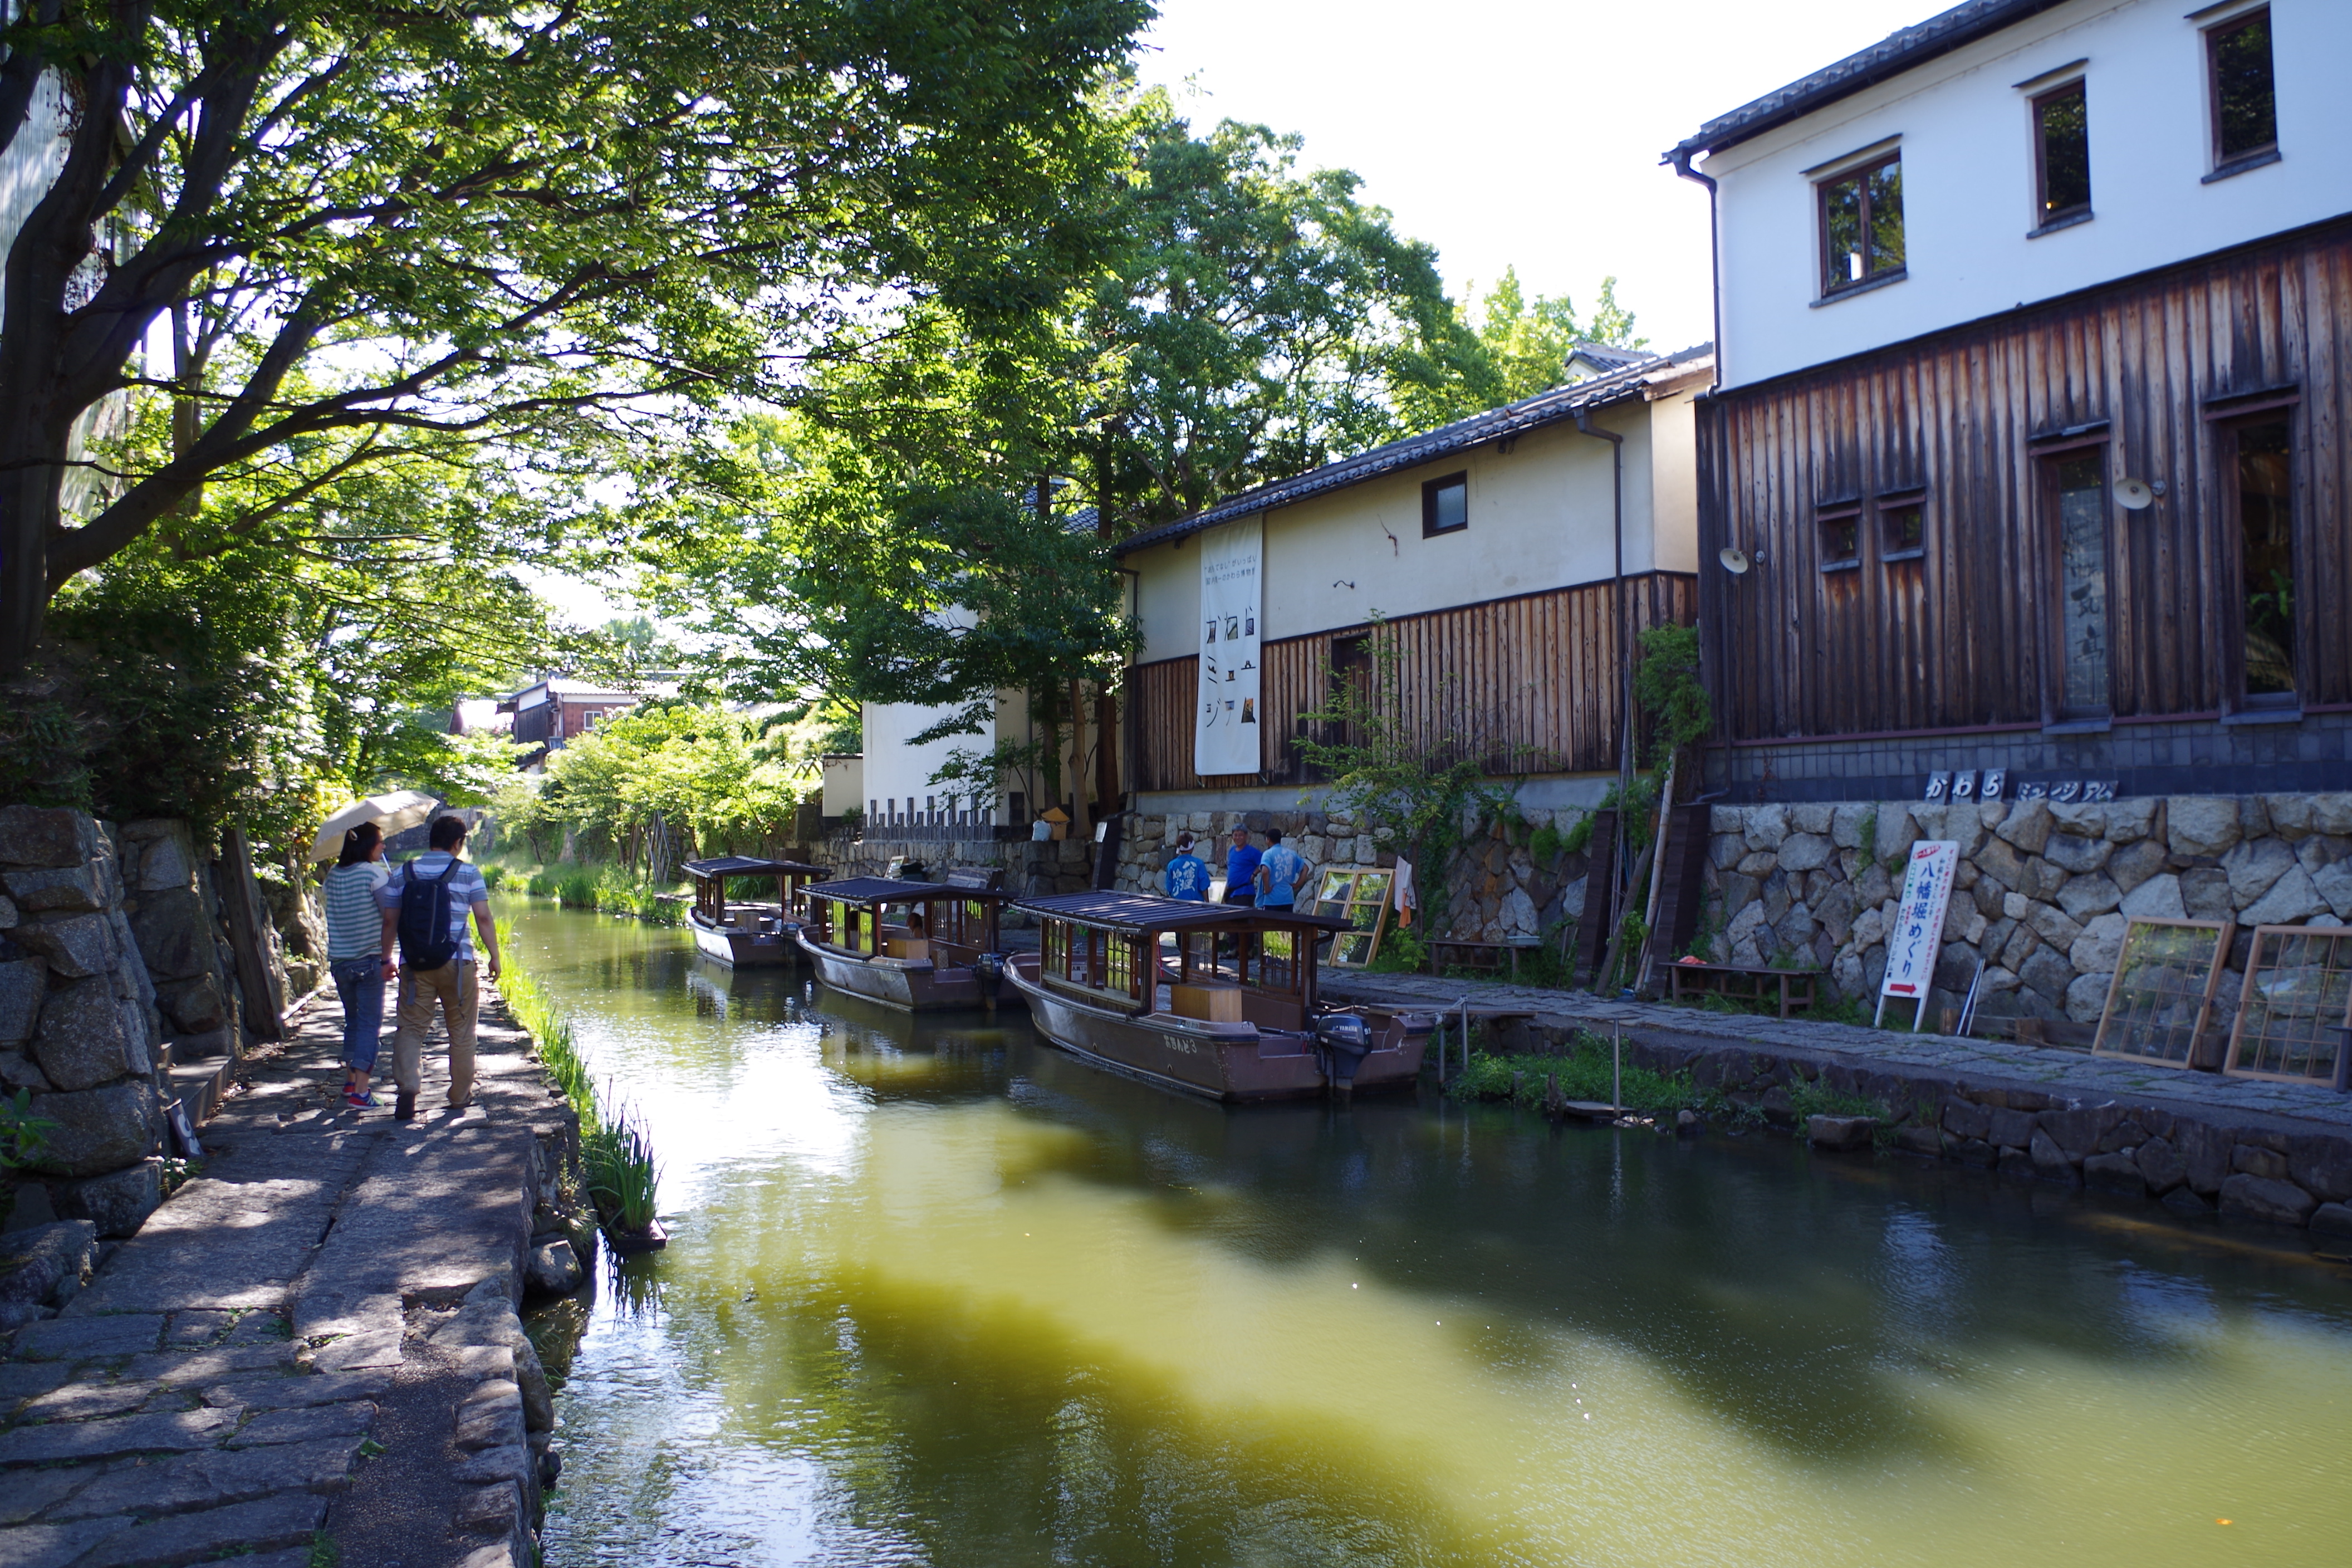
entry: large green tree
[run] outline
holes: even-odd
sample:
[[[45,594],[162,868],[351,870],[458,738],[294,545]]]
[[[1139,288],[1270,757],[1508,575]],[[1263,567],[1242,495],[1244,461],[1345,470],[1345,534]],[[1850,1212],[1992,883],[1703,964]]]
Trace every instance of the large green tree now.
[[[57,589],[188,513],[201,486],[232,473],[300,488],[320,477],[301,444],[372,434],[364,464],[395,459],[409,444],[541,442],[551,426],[625,442],[741,395],[788,397],[819,359],[893,300],[943,300],[977,332],[1061,292],[1096,237],[1065,192],[1100,174],[1091,91],[1148,13],[1143,0],[730,0],[684,8],[639,0],[530,5],[512,0],[26,0],[0,38],[0,157],[54,176],[7,251],[0,353],[0,670],[22,665]],[[125,388],[175,400],[174,439],[160,462],[120,465],[86,516],[63,515],[59,490],[77,462],[116,468],[100,447],[77,457],[77,426]],[[61,132],[63,157],[47,162],[36,142]]]

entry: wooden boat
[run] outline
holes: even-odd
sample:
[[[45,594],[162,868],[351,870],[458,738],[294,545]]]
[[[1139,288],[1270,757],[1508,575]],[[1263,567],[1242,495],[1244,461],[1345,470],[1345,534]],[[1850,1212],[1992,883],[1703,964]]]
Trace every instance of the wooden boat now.
[[[793,957],[793,934],[805,917],[801,894],[803,882],[830,875],[826,868],[783,860],[730,857],[685,862],[681,867],[693,881],[695,892],[686,922],[700,952],[719,962],[740,966],[781,965]],[[776,878],[779,899],[773,903],[729,900],[726,886],[730,879]]]
[[[1151,895],[1091,892],[1016,901],[1014,907],[1038,918],[1040,952],[1021,955],[1010,976],[1030,1005],[1034,1025],[1052,1043],[1085,1059],[1175,1089],[1231,1103],[1411,1084],[1417,1079],[1434,1021],[1427,1016],[1365,1009],[1322,1011],[1317,996],[1317,943],[1349,925],[1340,918],[1296,910],[1234,908]],[[1162,951],[1163,934],[1173,939],[1173,967]]]
[[[798,947],[814,963],[820,979],[829,987],[902,1010],[919,1012],[979,1008],[997,1000],[995,976],[1003,973],[998,943],[998,916],[1006,895],[992,884],[1002,872],[956,871],[939,883],[865,878],[814,884],[803,889],[810,916],[797,935]]]

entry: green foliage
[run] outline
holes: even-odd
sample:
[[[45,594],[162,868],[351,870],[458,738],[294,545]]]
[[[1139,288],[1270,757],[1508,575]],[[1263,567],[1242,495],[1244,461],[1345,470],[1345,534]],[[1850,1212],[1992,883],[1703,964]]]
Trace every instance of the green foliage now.
[[[1570,1050],[1560,1055],[1517,1054],[1506,1055],[1474,1052],[1465,1070],[1446,1086],[1449,1095],[1465,1100],[1512,1100],[1524,1106],[1541,1106],[1549,1077],[1556,1079],[1563,1098],[1607,1104],[1612,1099],[1612,1046],[1605,1037],[1580,1028],[1571,1038]],[[1652,1115],[1669,1114],[1685,1109],[1705,1111],[1715,1107],[1715,1097],[1696,1089],[1688,1073],[1662,1074],[1627,1060],[1622,1065],[1621,1103],[1630,1111]]]
[[[738,842],[757,846],[789,830],[801,800],[821,785],[818,765],[803,747],[815,738],[786,727],[763,732],[757,721],[719,707],[657,701],[641,704],[597,726],[550,756],[540,802],[527,805],[510,784],[507,799],[520,807],[525,836],[553,816],[604,845],[620,846],[633,831],[662,824],[694,846],[716,851]]]
[[[625,1106],[583,1135],[583,1150],[590,1193],[608,1228],[623,1233],[644,1234],[657,1216],[658,1166],[645,1129],[629,1107]]]
[[[1430,952],[1423,933],[1426,922],[1411,927],[1392,926],[1381,939],[1378,953],[1368,970],[1372,973],[1426,973],[1430,963]]]
[[[1406,419],[1416,428],[1427,428],[1495,406],[1523,399],[1565,383],[1567,359],[1581,342],[1632,348],[1646,347],[1647,340],[1635,334],[1633,318],[1615,300],[1616,278],[1605,278],[1600,287],[1599,300],[1589,321],[1580,321],[1568,297],[1527,296],[1514,268],[1508,268],[1482,300],[1465,300],[1455,310],[1462,330],[1472,335],[1475,352],[1466,359],[1465,373],[1456,384],[1405,398]]]
[[[30,1089],[19,1089],[13,1095],[0,1096],[0,1170],[24,1169],[37,1159],[46,1145],[48,1134],[57,1130],[58,1122],[32,1113]]]
[[[797,397],[809,363],[868,346],[878,296],[945,301],[982,332],[1068,289],[1102,255],[1085,209],[1117,152],[1090,100],[1150,15],[1139,0],[782,0],[664,8],[595,0],[561,6],[270,7],[194,0],[169,6],[27,6],[5,33],[14,72],[56,72],[78,115],[115,132],[61,142],[65,169],[22,233],[28,261],[11,271],[9,328],[63,346],[0,364],[0,407],[48,411],[12,448],[19,461],[62,462],[74,417],[139,374],[131,361],[167,318],[174,353],[145,372],[178,397],[170,464],[128,464],[80,528],[58,529],[53,485],[0,495],[0,533],[39,544],[0,560],[11,605],[40,603],[16,589],[89,569],[135,541],[219,474],[274,470],[272,499],[299,498],[316,479],[305,443],[367,442],[379,456],[457,444],[485,456],[485,469],[539,467],[550,432],[572,449],[602,443],[655,452],[648,432],[667,421],[687,431],[728,396]],[[23,658],[38,628],[0,626],[0,665]],[[72,263],[103,233],[110,263],[96,281]]]
[[[1551,866],[1570,851],[1568,837],[1559,832],[1555,823],[1546,823],[1536,830],[1529,841],[1530,856],[1538,866]],[[1571,834],[1582,826],[1588,843],[1591,830],[1582,820],[1571,826]]]
[[[1701,679],[1699,640],[1696,628],[1663,624],[1640,633],[1641,658],[1635,672],[1635,698],[1652,721],[1652,763],[1661,766],[1681,748],[1704,736],[1713,725],[1711,704]]]

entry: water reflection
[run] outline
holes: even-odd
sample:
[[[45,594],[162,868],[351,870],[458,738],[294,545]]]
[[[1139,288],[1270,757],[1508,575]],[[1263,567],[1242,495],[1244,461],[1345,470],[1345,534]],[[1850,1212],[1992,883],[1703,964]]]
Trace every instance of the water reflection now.
[[[802,973],[706,968],[672,932],[536,910],[517,922],[531,963],[578,1006],[591,1058],[646,1110],[664,1158],[673,1246],[599,1303],[562,1399],[572,1466],[549,1539],[550,1563],[1953,1563],[2030,1552],[2095,1563],[2341,1562],[2352,1528],[2343,1426],[2352,1402],[2352,1318],[2344,1272],[2298,1249],[1963,1174],[1811,1160],[1790,1143],[1553,1131],[1514,1112],[1376,1100],[1226,1110],[1169,1097],[1036,1047],[1019,1016],[918,1020],[810,991]]]

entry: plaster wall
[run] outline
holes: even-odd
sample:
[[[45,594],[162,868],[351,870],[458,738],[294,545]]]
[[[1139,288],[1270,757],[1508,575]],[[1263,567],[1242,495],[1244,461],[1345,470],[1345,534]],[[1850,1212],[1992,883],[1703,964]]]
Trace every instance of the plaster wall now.
[[[2075,0],[1706,160],[1701,168],[1718,181],[1723,385],[1744,385],[2352,212],[2352,100],[2339,81],[2352,51],[2352,6],[2342,0],[2271,0],[2281,161],[2213,181],[2204,29],[2235,13],[2162,0]],[[1816,180],[1848,155],[1892,141],[1902,152],[1906,260],[1904,280],[1822,301]],[[2094,217],[2039,236],[2032,97],[2077,73],[2086,82]]]

